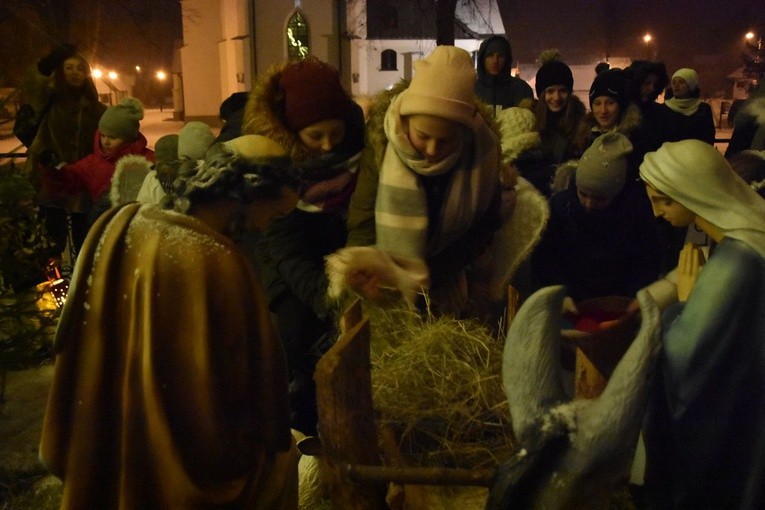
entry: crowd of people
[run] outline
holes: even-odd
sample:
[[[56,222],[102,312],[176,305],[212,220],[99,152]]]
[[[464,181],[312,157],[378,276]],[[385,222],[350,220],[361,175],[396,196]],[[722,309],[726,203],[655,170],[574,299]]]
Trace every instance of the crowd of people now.
[[[42,119],[25,167],[59,253],[65,249],[68,221],[78,256],[56,337],[56,373],[45,419],[40,454],[47,467],[64,481],[63,508],[158,507],[295,508],[298,470],[290,428],[311,436],[320,432],[313,375],[318,361],[338,337],[336,287],[379,302],[398,289],[413,309],[460,318],[495,319],[481,304],[483,286],[505,254],[495,245],[495,234],[510,224],[517,186],[530,183],[549,206],[549,217],[523,270],[526,293],[548,285],[564,285],[573,302],[612,295],[632,298],[646,286],[665,309],[662,356],[645,425],[648,458],[646,504],[652,508],[760,508],[765,502],[765,262],[765,162],[761,92],[754,91],[725,157],[714,147],[715,128],[710,106],[701,100],[700,78],[692,68],[680,68],[670,78],[663,62],[635,61],[623,70],[599,65],[586,102],[575,96],[573,73],[557,51],[543,54],[533,87],[512,74],[512,49],[506,37],[492,35],[479,46],[476,68],[467,50],[442,45],[414,64],[414,77],[374,96],[366,110],[345,90],[337,69],[313,56],[276,66],[256,78],[250,93],[238,92],[221,103],[219,135],[207,124],[193,121],[149,147],[139,129],[144,107],[133,97],[107,108],[99,102],[87,63],[71,45],[57,47],[30,70],[25,94]],[[128,197],[116,183],[138,166],[143,185]]]

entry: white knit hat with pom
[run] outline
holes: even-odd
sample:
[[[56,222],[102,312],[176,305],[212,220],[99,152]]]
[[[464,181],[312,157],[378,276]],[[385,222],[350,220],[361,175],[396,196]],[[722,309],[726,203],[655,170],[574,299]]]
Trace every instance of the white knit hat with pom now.
[[[541,140],[539,134],[535,129],[536,118],[533,112],[527,108],[515,107],[511,107],[498,112],[497,119],[500,128],[502,153],[505,161],[511,163],[517,159],[523,152],[541,146]]]

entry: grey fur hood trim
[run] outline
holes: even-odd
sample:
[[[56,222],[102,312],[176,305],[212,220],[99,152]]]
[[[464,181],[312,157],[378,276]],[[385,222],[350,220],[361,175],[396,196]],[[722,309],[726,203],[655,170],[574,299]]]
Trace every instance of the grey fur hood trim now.
[[[642,122],[642,115],[639,108],[635,104],[630,103],[625,111],[625,113],[617,124],[616,131],[628,137],[636,131],[640,126]],[[597,125],[592,110],[585,115],[582,121],[586,126],[588,131]]]
[[[745,107],[744,112],[745,114],[755,118],[758,124],[765,125],[765,97],[758,97],[750,100]]]

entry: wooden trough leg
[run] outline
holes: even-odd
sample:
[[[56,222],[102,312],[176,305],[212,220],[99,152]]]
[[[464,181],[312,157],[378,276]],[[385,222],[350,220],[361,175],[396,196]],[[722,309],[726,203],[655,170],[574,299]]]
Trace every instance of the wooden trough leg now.
[[[321,359],[317,365],[315,375],[319,421],[319,433],[323,448],[323,457],[327,464],[333,490],[333,499],[338,508],[349,509],[385,509],[386,483],[353,480],[347,474],[345,466],[349,464],[381,465],[372,399],[372,392],[370,366],[370,332],[368,319],[362,316],[360,303],[357,299],[344,314],[340,324],[343,332],[337,342]]]
[[[591,399],[596,398],[601,395],[605,388],[607,383],[607,379],[580,348],[576,348],[575,383],[575,399]]]

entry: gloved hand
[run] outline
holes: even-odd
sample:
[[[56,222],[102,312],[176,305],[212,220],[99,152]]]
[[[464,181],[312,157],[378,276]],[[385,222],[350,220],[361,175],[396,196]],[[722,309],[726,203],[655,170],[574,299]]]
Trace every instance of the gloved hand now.
[[[39,154],[38,161],[41,165],[48,167],[56,167],[60,163],[60,159],[54,151],[50,149],[46,149]]]
[[[66,43],[55,47],[54,47],[49,54],[42,58],[38,63],[38,69],[43,75],[50,76],[66,59],[76,55],[76,46]]]

